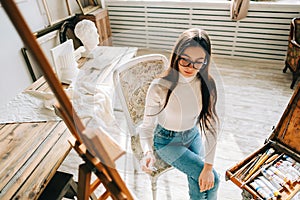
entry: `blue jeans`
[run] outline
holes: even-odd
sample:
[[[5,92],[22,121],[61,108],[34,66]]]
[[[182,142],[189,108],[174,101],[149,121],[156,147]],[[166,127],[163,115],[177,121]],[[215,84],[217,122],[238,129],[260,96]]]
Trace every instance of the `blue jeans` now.
[[[217,192],[219,184],[219,177],[216,171],[213,169],[214,177],[214,187],[211,189],[200,193],[198,178],[204,166],[204,163],[200,156],[201,152],[202,141],[197,127],[192,128],[192,129],[180,132],[172,131],[166,129],[159,125],[158,124],[154,132],[154,149],[160,157],[164,161],[178,169],[187,175],[189,187],[189,192],[190,200],[217,200]]]

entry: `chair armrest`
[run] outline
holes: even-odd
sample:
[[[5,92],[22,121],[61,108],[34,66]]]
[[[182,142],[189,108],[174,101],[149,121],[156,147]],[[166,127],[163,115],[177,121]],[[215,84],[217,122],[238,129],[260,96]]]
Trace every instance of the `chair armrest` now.
[[[291,40],[291,43],[299,48],[300,48],[300,44],[298,44],[295,40]]]

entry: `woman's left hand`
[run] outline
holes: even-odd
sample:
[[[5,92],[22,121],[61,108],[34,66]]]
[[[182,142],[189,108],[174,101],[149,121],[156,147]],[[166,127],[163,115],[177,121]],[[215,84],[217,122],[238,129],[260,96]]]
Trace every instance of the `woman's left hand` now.
[[[214,179],[213,166],[210,164],[205,163],[202,172],[200,174],[199,178],[199,182],[200,192],[203,192],[210,189],[214,187]]]

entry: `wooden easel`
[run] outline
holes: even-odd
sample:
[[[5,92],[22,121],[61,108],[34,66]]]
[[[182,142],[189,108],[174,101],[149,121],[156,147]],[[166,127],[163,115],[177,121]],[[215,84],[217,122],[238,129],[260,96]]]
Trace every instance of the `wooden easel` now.
[[[70,101],[53,71],[51,66],[41,49],[35,38],[13,0],[1,0],[1,3],[6,12],[16,29],[28,50],[30,50],[39,67],[40,67],[46,80],[57,99],[59,104],[57,110],[74,137],[74,141],[71,141],[72,146],[85,162],[85,163],[79,166],[78,200],[87,200],[99,185],[102,184],[106,190],[98,199],[102,200],[110,197],[115,200],[132,200],[133,197],[115,168],[115,160],[125,153],[108,135],[96,129],[94,130],[86,130],[82,122],[74,110]],[[90,182],[92,172],[96,175],[97,179],[91,185]],[[84,134],[88,131],[89,134]]]

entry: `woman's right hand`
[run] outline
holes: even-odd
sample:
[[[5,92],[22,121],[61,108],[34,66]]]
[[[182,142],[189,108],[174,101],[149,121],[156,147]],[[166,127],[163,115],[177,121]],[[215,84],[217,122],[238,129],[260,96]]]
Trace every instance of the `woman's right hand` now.
[[[141,166],[143,171],[149,174],[150,174],[154,171],[156,171],[156,168],[154,166],[155,160],[156,162],[155,156],[154,156],[152,151],[148,151],[148,153],[147,151],[141,161]]]

